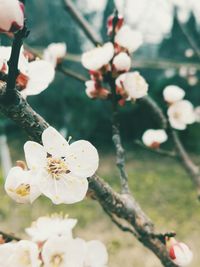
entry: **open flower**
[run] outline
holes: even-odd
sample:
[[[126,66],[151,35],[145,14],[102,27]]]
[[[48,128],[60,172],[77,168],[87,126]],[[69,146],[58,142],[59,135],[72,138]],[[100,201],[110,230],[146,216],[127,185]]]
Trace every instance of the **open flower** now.
[[[150,129],[146,131],[145,131],[142,137],[142,140],[145,145],[152,148],[158,148],[162,142],[163,144],[167,139],[168,138],[166,133],[165,131],[161,129],[159,130]]]
[[[24,148],[27,164],[30,170],[34,171],[36,174],[38,187],[43,194],[51,199],[55,204],[66,203],[74,203],[80,201],[85,197],[88,187],[88,183],[87,178],[93,175],[97,169],[99,160],[97,151],[93,145],[87,141],[83,140],[77,141],[69,145],[67,141],[52,127],[49,127],[43,132],[42,137],[43,146],[35,142],[29,141],[25,143]]]
[[[44,267],[76,267],[83,267],[84,260],[86,251],[86,245],[84,240],[78,238],[74,239],[69,239],[65,237],[55,237],[48,239],[45,243],[42,250],[42,259],[44,263]]]
[[[43,56],[44,60],[45,60],[53,64],[54,68],[55,67],[62,61],[66,54],[67,48],[65,43],[51,43],[44,51]]]
[[[184,243],[176,241],[176,239],[174,238],[170,238],[170,239],[166,241],[166,244],[169,252],[169,256],[175,264],[182,267],[186,266],[190,264],[193,258],[193,254],[189,247]]]
[[[116,44],[123,48],[127,49],[129,53],[131,53],[135,51],[141,46],[143,41],[141,33],[135,30],[133,30],[127,25],[123,25],[117,33],[114,40]]]
[[[27,228],[26,229],[26,233],[31,237],[32,241],[37,242],[43,242],[47,240],[51,237],[58,236],[64,236],[70,238],[72,238],[72,230],[78,221],[75,219],[68,218],[68,216],[64,217],[60,215],[54,215],[50,217],[44,216],[46,217],[39,217],[36,221],[32,223],[31,227]]]
[[[185,91],[181,88],[175,85],[170,85],[166,87],[165,88],[163,92],[163,95],[164,99],[167,103],[171,104],[175,102],[179,101],[183,99],[185,95]]]
[[[101,87],[101,85],[97,82],[93,80],[88,80],[90,81],[86,81],[85,86],[86,84],[86,93],[88,97],[93,99],[97,98],[102,99],[107,99],[109,94],[111,93],[105,88]]]
[[[196,118],[195,119],[195,114],[193,106],[189,101],[185,100],[181,100],[181,101],[176,102],[171,105],[170,106],[168,109],[167,114],[168,112],[169,121],[172,127],[179,130],[184,130],[188,124],[191,124],[195,122]]]
[[[1,12],[0,21],[0,31],[7,32],[14,32],[22,28],[24,24],[24,7],[22,3],[17,0],[0,0],[0,8]]]
[[[114,57],[113,61],[113,65],[116,71],[117,70],[119,72],[123,72],[128,71],[131,67],[131,60],[130,56],[126,53],[124,52],[120,52],[119,54]]]
[[[41,195],[41,193],[36,184],[35,177],[35,173],[31,171],[24,171],[22,168],[18,167],[13,167],[9,172],[5,182],[5,189],[8,195],[14,200],[18,203],[31,203]]]
[[[93,241],[86,242],[87,249],[86,250],[86,255],[84,265],[84,267],[106,267],[108,262],[108,255],[107,250],[104,244],[101,242],[97,240],[91,240]]]
[[[114,48],[112,43],[110,42],[107,43],[100,47],[97,47],[89,51],[84,53],[82,56],[82,64],[86,69],[95,71],[100,69],[104,66],[107,65],[112,58],[114,54]]]
[[[24,240],[22,240],[14,244],[14,250],[13,250],[9,260],[8,263],[8,267],[14,266],[17,267],[29,267],[33,266],[36,267],[40,267],[41,265],[41,263],[39,259],[39,252],[38,248],[36,244],[30,241]]]
[[[122,74],[116,79],[116,81],[117,91],[121,93],[122,95],[124,90],[124,95],[126,95],[128,100],[131,99],[136,99],[144,97],[147,93],[148,89],[148,85],[145,80],[139,73],[140,72],[130,72]]]

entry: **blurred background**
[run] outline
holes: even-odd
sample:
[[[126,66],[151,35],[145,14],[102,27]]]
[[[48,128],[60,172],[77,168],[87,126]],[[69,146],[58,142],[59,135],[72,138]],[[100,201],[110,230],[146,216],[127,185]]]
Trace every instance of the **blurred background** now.
[[[166,109],[162,96],[163,87],[172,83],[185,89],[187,99],[196,106],[200,105],[200,0],[103,0],[99,1],[87,0],[73,0],[77,7],[88,20],[100,37],[106,41],[106,20],[116,6],[128,24],[142,32],[144,39],[144,44],[133,56],[133,62],[134,70],[138,70],[145,77],[149,84],[149,93],[165,111]],[[193,249],[195,256],[192,267],[199,267],[200,256],[198,255],[200,222],[200,205],[196,199],[196,192],[188,175],[177,160],[159,156],[136,146],[133,140],[140,139],[144,131],[149,128],[159,128],[159,123],[148,108],[138,102],[134,104],[128,103],[120,111],[120,118],[123,143],[127,151],[127,167],[130,178],[130,185],[136,197],[145,211],[154,221],[159,231],[176,230],[179,239],[188,243]],[[18,159],[23,159],[23,145],[27,138],[26,134],[12,122],[1,116],[0,120],[1,180],[0,229],[10,232],[17,232],[23,237],[23,228],[29,225],[31,221],[40,216],[53,212],[61,211],[79,219],[78,234],[87,239],[99,238],[107,244],[110,254],[110,267],[122,266],[157,267],[162,266],[154,255],[141,246],[133,237],[121,232],[110,222],[97,203],[87,200],[80,204],[69,206],[54,206],[47,200],[42,198],[31,206],[26,206],[17,205],[4,194],[3,187],[3,170],[7,168]],[[85,84],[57,72],[55,81],[41,95],[29,97],[28,101],[38,113],[42,115],[47,121],[65,134],[72,136],[74,140],[79,138],[89,140],[96,146],[100,153],[100,168],[98,173],[118,190],[119,182],[117,170],[113,168],[115,161],[111,137],[111,128],[110,107],[108,102],[98,100],[92,101],[85,95]],[[88,77],[87,73],[80,64],[80,56],[82,52],[93,47],[74,21],[64,8],[62,0],[27,1],[26,8],[28,23],[31,33],[26,43],[41,52],[51,42],[66,42],[68,50],[68,55],[64,63],[65,67]],[[200,164],[200,144],[199,140],[200,124],[190,125],[185,131],[180,132],[181,139],[196,162]],[[4,36],[0,36],[0,45],[10,45],[10,41]],[[164,146],[170,149],[172,145],[170,141]]]

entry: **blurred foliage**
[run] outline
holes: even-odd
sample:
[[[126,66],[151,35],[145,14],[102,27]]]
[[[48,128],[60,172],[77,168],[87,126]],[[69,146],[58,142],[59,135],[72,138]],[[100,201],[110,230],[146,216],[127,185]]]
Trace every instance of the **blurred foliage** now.
[[[81,138],[85,138],[94,142],[98,147],[102,146],[107,147],[111,145],[110,107],[108,103],[98,100],[92,101],[86,97],[84,90],[84,84],[61,74],[57,73],[55,81],[50,85],[49,89],[37,96],[29,97],[28,100],[36,111],[40,113],[48,122],[59,129],[65,129],[74,139]],[[26,9],[29,28],[32,30],[27,42],[30,46],[40,47],[44,47],[53,42],[66,42],[67,44],[69,53],[80,54],[85,47],[91,45],[76,24],[69,14],[65,11],[63,1],[40,0],[27,1]],[[178,69],[170,68],[166,70],[152,69],[138,69],[147,80],[150,88],[149,92],[152,97],[157,100],[165,111],[166,107],[162,99],[162,91],[165,86],[169,84],[175,84],[184,88],[186,92],[186,98],[190,100],[196,105],[200,104],[199,81],[194,85],[189,85],[192,76],[199,78],[199,73],[195,69],[186,70],[194,73],[186,77],[181,77]],[[191,48],[178,22],[175,14],[171,34],[158,45],[146,45],[135,54],[136,59],[145,58],[153,58],[159,61],[165,60],[178,61],[184,63],[200,61],[195,54],[188,59],[185,55],[186,49]],[[138,103],[128,103],[121,109],[120,115],[122,134],[125,142],[129,143],[133,142],[134,138],[140,138],[145,129],[150,128],[159,128],[158,122],[153,118],[151,113],[147,108],[142,106]],[[200,130],[200,125],[196,125],[190,126],[186,131],[181,132],[181,136],[184,140],[188,148],[194,151],[200,150],[200,146],[198,134]],[[200,48],[200,41],[198,29],[193,14],[184,26]],[[104,40],[107,39],[105,25],[108,16],[114,8],[114,1],[108,0],[102,18],[104,25],[97,30]],[[87,73],[79,63],[68,61],[63,64],[68,68],[85,75],[87,77]],[[9,123],[7,127],[7,132],[18,138],[21,136],[21,130]],[[92,14],[85,15],[92,25],[94,17],[99,15],[93,12]],[[2,37],[1,44],[9,44],[8,40]]]

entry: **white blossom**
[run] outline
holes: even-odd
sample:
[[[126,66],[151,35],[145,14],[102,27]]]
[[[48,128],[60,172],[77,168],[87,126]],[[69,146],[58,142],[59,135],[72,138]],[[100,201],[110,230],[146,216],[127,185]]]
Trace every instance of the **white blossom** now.
[[[143,41],[143,39],[141,34],[139,31],[133,30],[127,25],[123,25],[117,33],[115,37],[115,43],[122,47],[127,49],[129,53],[131,53],[135,51],[142,45]]]
[[[88,182],[86,178],[92,176],[98,168],[98,161],[99,161],[97,149],[87,141],[83,140],[77,141],[69,145],[67,141],[52,127],[49,127],[43,132],[42,137],[43,146],[35,142],[29,141],[25,143],[24,148],[27,164],[30,170],[34,171],[36,175],[37,184],[41,192],[52,200],[54,204],[67,203],[65,204],[74,203],[83,200],[86,194],[88,187]]]
[[[119,54],[114,57],[113,62],[114,68],[118,71],[128,71],[131,67],[131,60],[130,56],[126,53],[124,52],[120,52]]]
[[[31,171],[24,171],[22,168],[18,167],[13,167],[9,172],[5,182],[5,189],[8,195],[14,200],[19,203],[31,203],[41,195],[41,193],[36,184],[35,178],[35,174]]]
[[[84,267],[106,267],[108,262],[108,255],[107,250],[104,244],[101,242],[97,240],[93,240],[86,243],[87,247],[85,260],[84,265]]]
[[[3,267],[12,267],[9,264],[11,258],[14,252],[15,248],[15,243],[9,242],[11,243],[5,243],[0,245],[0,266]]]
[[[168,138],[166,133],[165,130],[160,129],[158,130],[150,129],[146,131],[145,131],[142,137],[142,140],[143,142],[146,146],[154,148],[154,147],[158,147],[160,144],[165,142]]]
[[[14,267],[12,266],[19,267],[40,267],[41,265],[41,263],[39,259],[39,252],[38,248],[36,244],[30,241],[25,240],[21,240],[14,245],[14,251],[12,251],[12,253],[8,262],[9,262],[8,267]]]
[[[64,236],[70,238],[72,238],[72,230],[76,224],[78,220],[65,217],[64,217],[60,215],[54,215],[50,217],[46,216],[42,217],[40,217],[34,222],[32,223],[31,227],[27,228],[26,229],[26,233],[31,237],[32,241],[37,242],[43,242],[47,240],[51,237],[58,236]]]
[[[56,67],[57,63],[58,63],[64,58],[66,54],[67,48],[65,43],[52,43],[44,50],[43,55],[44,60],[49,62],[53,64],[54,67]]]
[[[128,98],[135,99],[141,98],[147,95],[148,87],[148,85],[144,78],[138,73],[140,72],[129,72],[127,73],[121,74],[116,80],[116,86],[120,88],[123,88],[126,93],[128,97]]]
[[[46,243],[44,245],[42,251],[42,258],[44,263],[44,267],[83,267],[84,259],[85,259],[86,247],[84,240],[76,238],[77,239],[71,239],[64,237],[54,237],[49,239],[48,239]]]
[[[99,86],[96,81],[92,80],[90,80],[85,82],[86,89],[85,91],[88,97],[92,99],[98,98],[103,99],[107,99],[108,96],[110,92],[105,88],[101,87],[100,83]]]
[[[182,267],[186,266],[190,264],[193,258],[193,254],[189,247],[184,243],[176,241],[174,238],[170,238],[170,239],[171,240],[167,241],[167,245],[169,250],[169,255],[173,262],[177,265]]]
[[[114,54],[114,48],[112,43],[110,42],[107,43],[100,47],[97,47],[89,51],[84,53],[82,56],[82,64],[86,69],[91,70],[98,70],[102,68],[103,66],[107,65],[112,58]]]
[[[164,99],[167,103],[171,104],[175,102],[179,101],[183,99],[185,95],[185,91],[181,88],[178,86],[174,85],[170,85],[166,87],[165,88],[163,92],[163,95]]]
[[[196,122],[200,123],[200,106],[199,106],[197,107],[196,107],[194,111],[195,113]]]
[[[179,130],[183,130],[186,129],[187,124],[191,124],[195,122],[195,114],[193,106],[189,101],[185,100],[181,100],[181,101],[176,102],[169,106],[167,114],[168,112],[169,121],[172,127]]]
[[[16,31],[22,28],[24,23],[24,8],[22,3],[21,3],[17,0],[0,0],[0,8],[1,12],[0,21],[0,31],[6,31],[4,32],[12,31]]]

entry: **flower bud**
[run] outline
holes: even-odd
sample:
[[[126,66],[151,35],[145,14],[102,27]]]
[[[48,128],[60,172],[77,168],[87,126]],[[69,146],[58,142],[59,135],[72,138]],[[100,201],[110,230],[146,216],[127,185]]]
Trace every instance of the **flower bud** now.
[[[92,80],[85,82],[86,88],[86,93],[89,98],[93,99],[97,98],[102,99],[107,99],[109,94],[111,93],[106,89],[102,87],[101,86],[101,85],[96,82]]]
[[[145,145],[152,148],[158,148],[162,142],[163,144],[167,139],[168,138],[166,132],[164,130],[160,129],[158,130],[150,129],[146,131],[145,131],[142,137],[142,140]]]
[[[15,32],[19,30],[23,27],[24,23],[24,5],[20,2],[17,0],[0,0],[0,8],[1,12],[0,21],[0,31],[7,32]]]
[[[174,238],[170,238],[166,241],[166,245],[167,247],[169,252],[169,256],[173,262],[177,265],[182,267],[186,266],[190,264],[193,258],[193,254],[189,247],[184,243],[176,241],[176,239]]]
[[[163,92],[163,95],[164,99],[167,103],[171,104],[175,102],[179,101],[183,99],[185,95],[185,91],[181,88],[175,85],[170,85],[166,87],[165,88]]]
[[[116,71],[121,72],[126,72],[130,69],[131,65],[131,59],[129,55],[128,57],[128,54],[124,52],[122,52],[120,53],[114,57],[113,62],[113,66]]]
[[[115,23],[115,33],[117,33],[122,26],[124,21],[124,18],[120,15],[119,15],[116,17],[115,15],[111,15],[108,17],[107,24],[107,33],[109,36],[112,35],[114,29],[113,28],[114,19],[116,20]]]

